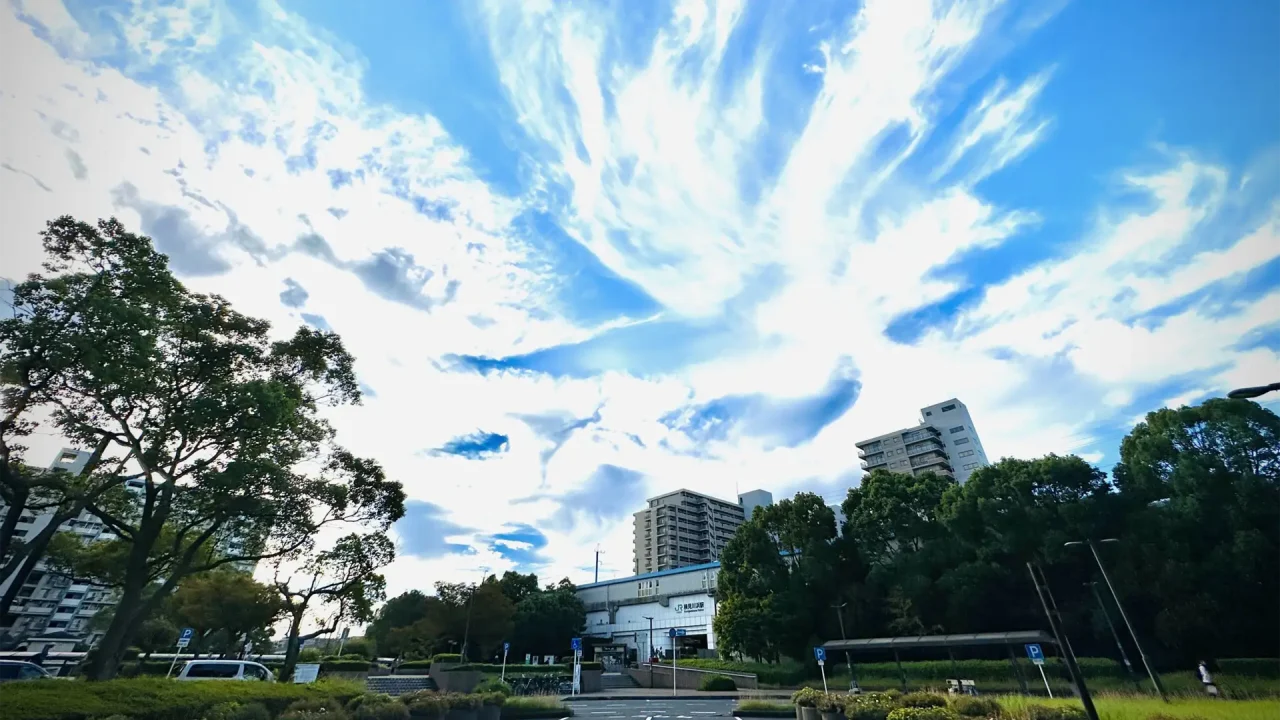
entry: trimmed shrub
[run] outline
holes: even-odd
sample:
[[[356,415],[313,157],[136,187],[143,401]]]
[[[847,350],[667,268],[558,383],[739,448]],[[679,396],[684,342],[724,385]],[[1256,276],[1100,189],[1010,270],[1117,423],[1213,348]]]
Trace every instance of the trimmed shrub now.
[[[440,653],[433,656],[429,661],[433,663],[462,663],[462,655],[455,653]]]
[[[1002,709],[998,702],[993,699],[967,696],[960,696],[952,700],[951,707],[959,715],[965,717],[990,718],[997,718],[1002,715]]]
[[[896,709],[888,714],[887,720],[956,720],[959,716],[953,711],[945,707],[929,706],[931,707],[904,707]]]
[[[403,720],[408,717],[408,710],[401,702],[389,695],[378,693],[367,693],[353,698],[346,704],[346,711],[353,720]]]
[[[929,708],[940,707],[945,708],[947,705],[947,699],[943,696],[937,694],[925,692],[914,692],[901,696],[897,703],[905,708]]]
[[[898,708],[896,704],[886,693],[870,693],[861,695],[851,695],[845,696],[845,714],[849,720],[886,720],[890,712]]]
[[[803,707],[816,707],[817,700],[823,693],[813,688],[804,687],[793,693],[791,699],[794,704]]]
[[[504,705],[507,698],[507,694],[500,692],[481,692],[475,693],[479,698],[481,705],[488,706],[496,706],[500,707]]]
[[[367,660],[357,658],[331,659],[325,658],[320,661],[322,672],[356,672],[367,671],[372,664]]]
[[[397,670],[412,670],[419,669],[426,670],[430,668],[432,661],[430,660],[413,660],[402,662],[397,666]]]
[[[499,693],[506,697],[512,695],[512,687],[498,678],[487,678],[479,683],[473,690],[473,692],[480,693]]]
[[[407,707],[409,714],[414,717],[429,718],[437,718],[443,716],[448,710],[448,704],[440,698],[438,694],[432,691],[420,691],[406,696],[402,700]]]
[[[441,699],[446,703],[449,710],[469,710],[478,709],[481,704],[479,697],[473,694],[451,693],[440,694]]]
[[[280,714],[277,720],[345,720],[347,716],[338,702],[332,698],[310,698],[289,703],[284,712]]]
[[[1277,679],[1280,678],[1280,659],[1272,658],[1233,658],[1217,660],[1218,672],[1226,674]]]
[[[248,703],[228,702],[214,705],[202,715],[202,720],[271,720],[271,714],[262,703]]]
[[[737,691],[736,684],[732,678],[721,675],[712,675],[704,678],[700,685],[700,690],[705,691]]]

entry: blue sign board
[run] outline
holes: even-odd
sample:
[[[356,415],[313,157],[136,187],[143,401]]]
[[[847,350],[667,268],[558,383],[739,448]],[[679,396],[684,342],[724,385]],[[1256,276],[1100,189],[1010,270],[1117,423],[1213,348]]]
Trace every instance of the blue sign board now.
[[[571,647],[574,652],[581,651],[582,647],[582,642],[581,638],[572,638],[571,643]]]
[[[1033,663],[1038,665],[1044,663],[1044,656],[1042,648],[1039,644],[1026,644],[1025,647],[1026,653],[1028,657]]]
[[[815,659],[819,662],[824,662],[826,658],[825,647],[818,646],[814,648],[814,653]]]
[[[503,649],[504,655],[508,653],[509,649],[509,642],[504,642],[503,645]]]
[[[177,648],[184,648],[189,645],[194,635],[194,628],[183,628],[177,643]]]
[[[669,630],[669,637],[682,637],[686,635],[686,630],[682,628],[673,628]]]

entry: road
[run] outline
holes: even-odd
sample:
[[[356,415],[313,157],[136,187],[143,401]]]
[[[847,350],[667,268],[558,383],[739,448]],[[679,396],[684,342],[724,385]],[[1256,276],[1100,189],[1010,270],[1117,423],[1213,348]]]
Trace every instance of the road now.
[[[583,720],[696,720],[733,717],[735,702],[733,698],[697,700],[683,700],[654,698],[607,701],[587,701],[574,703],[574,716]]]

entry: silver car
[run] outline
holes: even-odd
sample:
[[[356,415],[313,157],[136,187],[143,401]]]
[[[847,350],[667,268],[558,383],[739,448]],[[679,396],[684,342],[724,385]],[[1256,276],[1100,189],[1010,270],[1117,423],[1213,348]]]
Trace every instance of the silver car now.
[[[45,679],[53,677],[49,672],[39,665],[30,662],[11,660],[0,660],[0,682],[4,682]]]
[[[268,668],[256,662],[240,660],[191,660],[186,662],[176,679],[184,681],[207,680],[256,681],[274,682],[274,675]]]

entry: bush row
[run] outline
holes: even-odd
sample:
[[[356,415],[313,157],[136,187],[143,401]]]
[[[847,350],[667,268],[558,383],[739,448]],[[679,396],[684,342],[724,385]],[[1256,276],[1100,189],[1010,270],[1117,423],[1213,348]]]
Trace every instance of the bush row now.
[[[942,682],[957,675],[980,682],[1016,680],[1008,660],[960,660],[953,665],[949,660],[902,662],[902,669],[909,681]],[[819,678],[818,666],[791,662],[775,664],[708,659],[690,659],[678,661],[683,666],[698,669],[755,674],[761,684],[788,686],[797,686],[806,680]],[[1086,678],[1111,678],[1122,681],[1127,679],[1124,669],[1118,662],[1104,658],[1079,658],[1079,664]],[[859,679],[891,679],[896,682],[900,679],[897,663],[860,663],[854,662]],[[844,658],[832,657],[827,667],[828,677],[847,672],[847,666],[837,661]],[[1248,663],[1251,668],[1258,667],[1267,661],[1245,660],[1231,662]],[[1238,673],[1233,664],[1228,671],[1228,661],[1222,661],[1222,672]],[[1272,661],[1271,673],[1280,672],[1280,661]],[[665,659],[661,664],[670,664]]]
[[[359,684],[339,681],[321,681],[315,684],[186,682],[149,678],[139,678],[95,683],[59,680],[5,684],[0,705],[0,720],[192,720],[408,720],[413,717],[429,720],[449,714],[467,716],[477,710],[478,718],[564,716],[573,714],[555,702],[540,698],[506,698],[511,689],[499,683],[486,692],[459,694],[422,691],[397,698],[386,695],[365,693]]]
[[[507,664],[506,669],[507,674],[516,672],[530,674],[557,674],[572,673],[572,665],[523,665]],[[503,669],[502,664],[484,663],[469,663],[448,668],[449,671],[477,671],[487,673],[500,673]],[[603,671],[603,663],[596,662],[581,662],[583,671]],[[409,663],[404,663],[400,667],[405,667]]]
[[[793,694],[793,701],[797,706],[814,708],[827,715],[833,714],[852,720],[959,720],[963,718],[1008,718],[1012,720],[1085,720],[1086,716],[1082,708],[1068,706],[1022,705],[1015,709],[1003,707],[996,699],[964,696],[950,697],[934,693],[918,692],[905,694],[895,691],[857,695],[833,694],[805,688]]]

